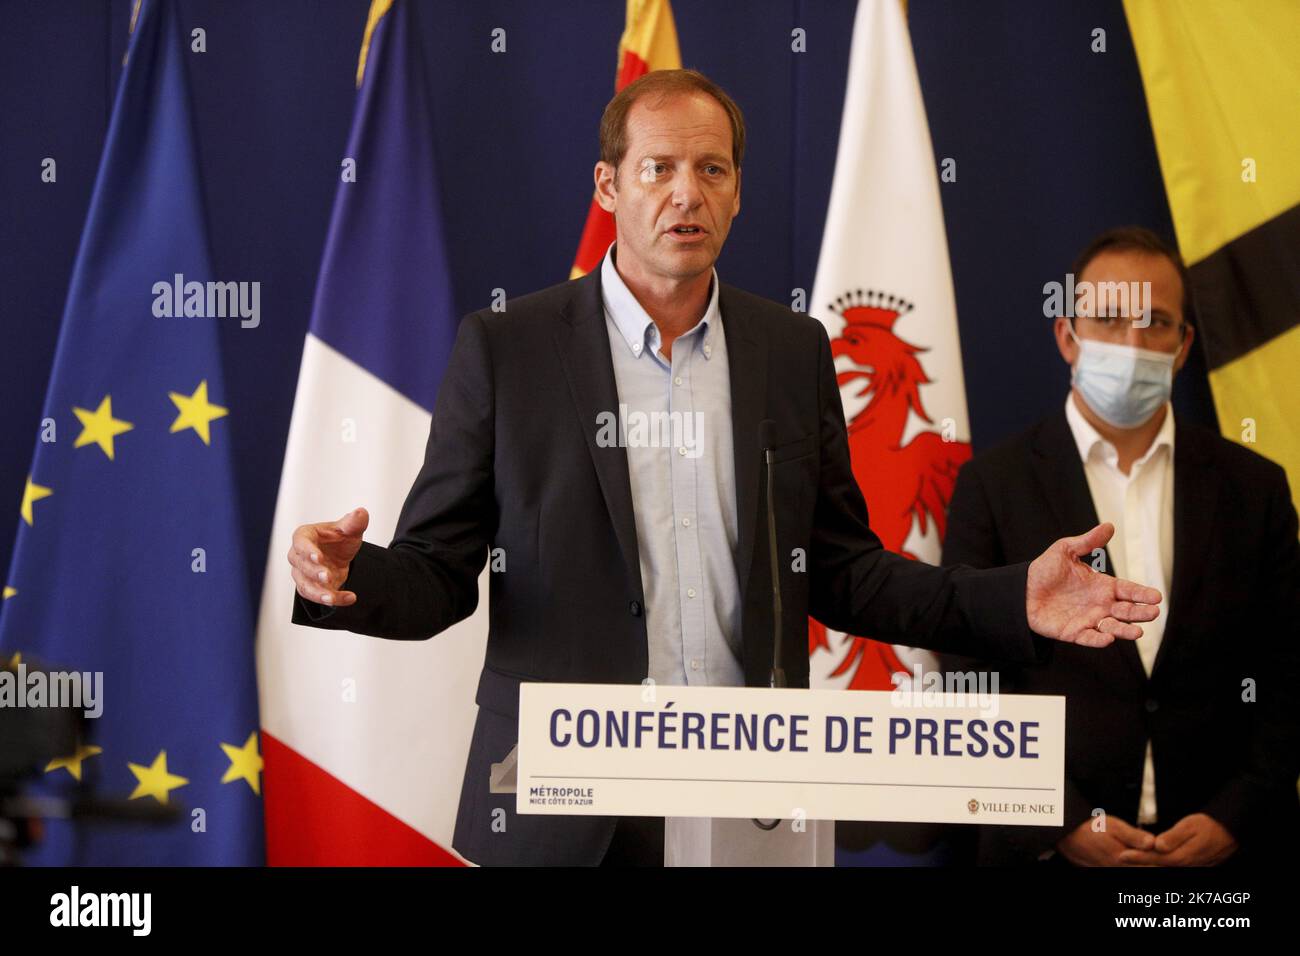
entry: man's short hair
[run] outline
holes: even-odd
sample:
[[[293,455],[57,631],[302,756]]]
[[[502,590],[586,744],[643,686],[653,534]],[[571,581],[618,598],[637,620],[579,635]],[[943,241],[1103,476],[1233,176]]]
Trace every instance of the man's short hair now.
[[[740,108],[724,90],[701,73],[690,69],[656,70],[646,74],[629,84],[616,94],[606,106],[600,124],[600,159],[618,169],[626,153],[627,147],[626,121],[628,113],[635,102],[645,96],[656,96],[657,104],[674,95],[702,93],[712,97],[722,106],[729,119],[732,133],[732,158],[735,169],[740,171],[745,145],[745,122]]]
[[[1179,275],[1183,291],[1181,306],[1185,322],[1191,322],[1189,273],[1181,255],[1175,246],[1157,233],[1143,226],[1129,225],[1109,229],[1094,238],[1075,259],[1071,270],[1077,282],[1085,269],[1096,257],[1105,252],[1140,252],[1164,257],[1172,263]]]

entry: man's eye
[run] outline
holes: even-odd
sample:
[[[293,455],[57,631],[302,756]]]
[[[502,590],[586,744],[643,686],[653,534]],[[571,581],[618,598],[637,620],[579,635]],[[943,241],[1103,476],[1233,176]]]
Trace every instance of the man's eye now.
[[[714,175],[719,174],[723,171],[721,167],[715,165],[711,165],[706,167],[706,171],[707,171]]]
[[[640,178],[642,182],[648,183],[657,181],[664,176],[668,168],[666,163],[660,162],[656,162],[646,157],[641,164]]]

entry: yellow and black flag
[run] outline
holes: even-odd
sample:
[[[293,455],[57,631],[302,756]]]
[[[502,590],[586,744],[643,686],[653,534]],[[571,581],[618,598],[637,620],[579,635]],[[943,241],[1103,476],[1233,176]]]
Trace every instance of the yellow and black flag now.
[[[1248,4],[1213,3],[1200,0],[1124,0],[1143,81],[1162,173],[1180,249],[1190,269],[1192,295],[1210,372],[1209,379],[1224,436],[1246,443],[1286,468],[1295,502],[1300,509],[1300,5],[1294,0],[1253,0]]]

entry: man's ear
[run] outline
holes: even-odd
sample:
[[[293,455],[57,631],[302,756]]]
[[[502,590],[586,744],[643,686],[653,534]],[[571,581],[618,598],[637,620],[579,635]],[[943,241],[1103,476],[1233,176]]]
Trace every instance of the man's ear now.
[[[1175,360],[1173,370],[1175,374],[1184,366],[1190,354],[1190,352],[1195,335],[1195,327],[1189,324],[1186,327],[1186,333],[1178,354]]]
[[[1059,352],[1067,365],[1073,366],[1078,356],[1078,347],[1069,334],[1070,319],[1059,315],[1055,320],[1054,327],[1054,333]]]
[[[738,168],[736,172],[736,189],[733,204],[732,218],[739,214],[740,208],[741,179],[742,170]]]
[[[614,181],[616,173],[615,167],[609,163],[600,160],[595,166],[594,171],[595,197],[601,208],[610,213],[615,213],[617,189]]]

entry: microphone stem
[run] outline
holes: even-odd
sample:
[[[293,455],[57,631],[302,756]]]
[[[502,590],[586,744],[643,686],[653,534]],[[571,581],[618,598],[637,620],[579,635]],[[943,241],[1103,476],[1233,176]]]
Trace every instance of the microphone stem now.
[[[771,582],[773,593],[773,638],[774,642],[773,665],[770,682],[771,687],[787,687],[783,665],[783,619],[774,505],[773,482],[774,468],[773,451],[770,447],[765,450],[766,472],[766,509]]]

